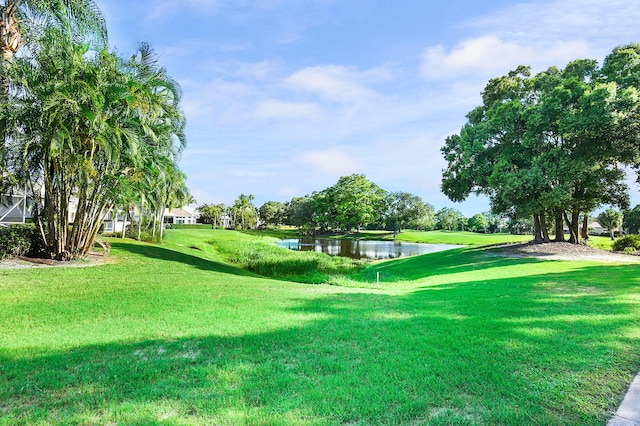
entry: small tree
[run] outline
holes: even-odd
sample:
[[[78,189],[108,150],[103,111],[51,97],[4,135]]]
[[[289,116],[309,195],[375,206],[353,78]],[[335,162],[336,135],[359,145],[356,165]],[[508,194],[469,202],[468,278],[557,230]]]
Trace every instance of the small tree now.
[[[198,207],[197,210],[199,214],[199,222],[207,224],[211,224],[214,229],[222,222],[222,217],[225,211],[225,205],[221,203],[221,204],[210,205],[208,204],[204,204]]]
[[[464,227],[465,219],[461,212],[455,209],[445,207],[438,211],[436,215],[437,226],[441,229],[449,230],[450,231],[458,229],[462,229]]]
[[[622,225],[623,221],[623,215],[621,212],[611,208],[607,208],[606,210],[598,215],[598,220],[601,225],[605,228],[609,230],[610,234],[612,240],[614,240],[614,232]]]
[[[419,217],[411,221],[407,226],[411,229],[428,231],[432,230],[436,228],[436,213],[434,207],[428,203],[424,203],[424,210],[423,214]]]
[[[385,191],[369,180],[362,174],[353,174],[353,175],[341,177],[335,185],[328,189],[329,194],[335,208],[335,219],[339,226],[346,230],[356,229],[359,233],[362,226],[377,220],[382,209]]]
[[[267,201],[259,208],[259,212],[261,220],[267,225],[272,225],[277,227],[284,222],[286,211],[286,207],[283,203],[275,201]]]
[[[486,233],[489,226],[489,222],[486,216],[482,214],[476,214],[470,218],[467,223],[468,230],[475,232],[484,232]]]
[[[638,233],[640,229],[640,203],[632,209],[624,211],[623,218],[623,227],[631,233]]]
[[[394,231],[394,239],[400,231],[411,222],[423,217],[427,214],[427,208],[420,197],[404,192],[391,192],[386,195],[385,200],[386,210],[384,214],[384,219],[386,223],[386,228]]]
[[[257,224],[257,214],[255,206],[253,205],[253,201],[255,197],[251,195],[240,194],[238,198],[234,203],[233,209],[235,212],[236,217],[240,216],[241,222],[241,226],[242,230],[245,230],[249,224],[253,226]]]
[[[315,228],[313,221],[313,213],[309,196],[303,197],[295,197],[286,204],[286,211],[284,223],[288,225],[297,227],[300,230],[304,230],[306,234],[313,232]]]

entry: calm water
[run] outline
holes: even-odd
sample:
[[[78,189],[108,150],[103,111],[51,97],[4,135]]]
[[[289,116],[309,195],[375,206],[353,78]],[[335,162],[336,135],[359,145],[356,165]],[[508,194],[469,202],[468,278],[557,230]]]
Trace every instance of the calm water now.
[[[411,256],[429,253],[462,247],[458,245],[440,244],[423,244],[403,242],[368,240],[342,240],[315,238],[304,238],[300,239],[285,239],[276,244],[294,250],[322,252],[334,256],[338,256],[347,257],[355,259],[369,259],[373,260],[388,259]]]

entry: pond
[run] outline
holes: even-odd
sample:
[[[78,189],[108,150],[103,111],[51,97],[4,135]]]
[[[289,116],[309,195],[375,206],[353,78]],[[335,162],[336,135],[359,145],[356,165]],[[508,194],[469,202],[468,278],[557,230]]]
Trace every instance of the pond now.
[[[302,238],[300,239],[287,239],[277,242],[278,245],[292,250],[321,252],[333,256],[337,256],[348,257],[354,259],[367,259],[371,260],[390,259],[424,254],[463,247],[459,245],[443,244],[425,244],[391,241],[369,240],[361,240],[310,238]]]

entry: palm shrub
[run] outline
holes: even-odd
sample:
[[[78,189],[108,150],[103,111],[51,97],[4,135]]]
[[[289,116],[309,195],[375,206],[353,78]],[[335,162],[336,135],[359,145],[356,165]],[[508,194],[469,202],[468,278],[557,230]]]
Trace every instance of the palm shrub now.
[[[617,239],[613,242],[612,247],[614,251],[628,251],[625,249],[631,248],[636,250],[640,249],[640,235],[636,234],[630,234]]]

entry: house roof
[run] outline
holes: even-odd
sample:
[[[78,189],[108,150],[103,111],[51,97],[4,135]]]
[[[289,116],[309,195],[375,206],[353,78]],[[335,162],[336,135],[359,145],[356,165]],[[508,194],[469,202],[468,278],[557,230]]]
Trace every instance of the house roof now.
[[[171,208],[165,215],[165,217],[169,216],[178,217],[196,217],[195,215],[183,209],[179,208]]]

